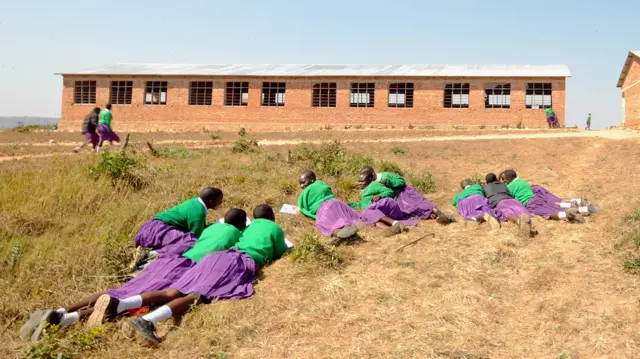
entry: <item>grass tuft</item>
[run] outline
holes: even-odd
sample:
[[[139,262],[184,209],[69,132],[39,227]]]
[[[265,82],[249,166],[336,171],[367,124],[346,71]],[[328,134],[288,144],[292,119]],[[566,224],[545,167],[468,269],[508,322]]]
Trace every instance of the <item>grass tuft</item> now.
[[[435,180],[434,180],[431,172],[426,171],[419,175],[409,174],[408,178],[414,188],[421,192],[426,193],[431,193],[435,192],[436,184]]]
[[[315,231],[304,233],[298,242],[295,249],[288,257],[295,263],[304,264],[317,266],[330,269],[337,269],[342,265],[343,259],[341,255],[335,247],[326,245],[321,242],[317,233]]]

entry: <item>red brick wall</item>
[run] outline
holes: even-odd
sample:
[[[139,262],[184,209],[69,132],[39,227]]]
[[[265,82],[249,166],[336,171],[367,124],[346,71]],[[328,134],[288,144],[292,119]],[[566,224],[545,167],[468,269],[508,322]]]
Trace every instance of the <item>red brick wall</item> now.
[[[625,99],[625,120],[623,124],[626,127],[640,128],[640,59],[636,56],[633,62],[632,62],[622,87],[622,92]]]
[[[564,124],[565,106],[565,79],[498,79],[494,78],[478,79],[416,79],[363,78],[355,79],[263,78],[250,78],[249,83],[249,104],[244,107],[223,106],[225,81],[248,81],[236,78],[174,77],[118,77],[106,76],[98,77],[66,76],[63,83],[61,130],[79,131],[83,117],[95,106],[103,107],[109,101],[110,85],[112,80],[133,80],[133,96],[131,105],[113,105],[113,126],[116,131],[183,131],[207,129],[236,129],[240,127],[258,131],[273,130],[302,129],[316,130],[326,125],[339,126],[375,126],[386,125],[407,126],[411,124],[415,126],[496,126],[509,125],[514,128],[520,121],[527,127],[546,127],[544,110],[525,109],[525,87],[527,82],[551,82],[553,87],[553,107],[560,119]],[[511,109],[484,109],[484,83],[511,83]],[[455,109],[443,108],[444,84],[453,82],[469,82],[471,87],[469,108]],[[351,82],[376,82],[375,108],[349,108],[350,86]],[[388,108],[388,84],[392,82],[414,82],[414,108]],[[337,108],[311,108],[312,84],[318,82],[338,82]],[[284,107],[260,107],[262,81],[286,81],[286,102]],[[206,81],[213,81],[213,106],[188,106],[189,81]],[[147,80],[159,80],[168,81],[167,105],[144,105],[144,87]],[[96,104],[80,105],[73,103],[74,80],[97,80]]]

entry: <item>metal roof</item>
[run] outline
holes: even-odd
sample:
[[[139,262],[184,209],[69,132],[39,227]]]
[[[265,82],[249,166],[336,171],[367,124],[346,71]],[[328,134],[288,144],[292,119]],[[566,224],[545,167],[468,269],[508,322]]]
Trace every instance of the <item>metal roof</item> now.
[[[165,76],[169,75],[178,76],[253,76],[286,77],[371,77],[470,77],[570,77],[571,73],[566,65],[438,65],[428,64],[382,65],[346,64],[339,65],[323,64],[308,65],[298,64],[237,64],[233,65],[217,64],[164,64],[142,63],[120,63],[92,68],[75,72],[64,72],[60,75],[158,75]]]
[[[618,88],[621,88],[623,84],[629,70],[629,68],[634,57],[640,57],[640,51],[629,51],[629,52],[619,78],[617,85]]]

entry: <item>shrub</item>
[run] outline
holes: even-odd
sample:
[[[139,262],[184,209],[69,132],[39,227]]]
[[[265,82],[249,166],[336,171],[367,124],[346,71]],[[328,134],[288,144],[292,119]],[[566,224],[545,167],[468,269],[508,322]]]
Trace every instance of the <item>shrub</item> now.
[[[309,264],[331,269],[338,269],[343,262],[342,257],[335,247],[326,245],[320,242],[318,235],[314,232],[306,232],[297,244],[294,250],[289,257],[295,263]]]
[[[396,163],[382,160],[378,163],[377,168],[378,172],[389,172],[397,174],[401,176],[405,175],[404,174],[402,170]]]
[[[109,153],[111,152],[103,152],[98,159],[97,165],[89,167],[89,173],[94,179],[103,178],[109,179],[114,186],[123,183],[135,189],[139,189],[145,186],[146,182],[135,171],[142,167],[140,159],[126,154],[125,152]]]
[[[435,191],[436,185],[435,181],[432,176],[431,172],[427,171],[420,175],[409,175],[409,179],[412,185],[419,191],[423,193],[431,193]]]
[[[256,152],[259,150],[259,146],[257,141],[253,140],[247,140],[243,138],[245,137],[241,137],[241,138],[235,141],[233,146],[232,147],[232,153],[247,153]]]
[[[293,150],[291,157],[291,161],[301,161],[308,162],[309,168],[317,172],[317,174],[324,176],[331,176],[338,178],[347,175],[352,175],[357,174],[360,168],[368,164],[373,163],[373,158],[359,153],[348,155],[343,145],[339,141],[335,141],[317,146],[304,144],[297,147]]]
[[[399,147],[392,147],[391,150],[392,154],[397,155],[403,155],[407,153],[407,149]]]

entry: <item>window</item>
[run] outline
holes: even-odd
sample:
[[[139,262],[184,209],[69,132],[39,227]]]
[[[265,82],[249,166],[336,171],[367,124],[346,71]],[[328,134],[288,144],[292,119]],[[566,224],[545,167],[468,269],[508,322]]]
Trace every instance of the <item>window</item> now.
[[[212,106],[212,96],[213,82],[191,82],[189,92],[189,106]]]
[[[388,107],[413,108],[414,90],[414,83],[391,83],[389,87],[389,92]]]
[[[510,108],[510,92],[511,88],[510,84],[499,84],[492,83],[488,84],[485,84],[485,108]]]
[[[248,106],[248,82],[227,82],[225,92],[225,106]]]
[[[285,97],[286,83],[282,82],[263,82],[262,86],[261,105],[264,106],[285,106]]]
[[[374,107],[375,93],[375,83],[351,83],[350,103],[350,107]]]
[[[74,104],[96,104],[96,81],[75,81],[74,88]]]
[[[446,84],[444,92],[444,108],[469,108],[469,92],[470,87],[469,83],[455,83],[453,84]]]
[[[336,107],[336,93],[337,83],[318,83],[313,85],[312,104],[313,107]]]
[[[544,109],[552,107],[552,83],[527,83],[526,92],[526,108],[531,109]]]
[[[111,85],[110,102],[112,104],[117,104],[122,105],[127,104],[131,104],[132,100],[132,91],[133,81],[112,81]]]
[[[147,81],[145,89],[145,104],[150,105],[166,105],[167,99],[167,95],[168,81]]]

